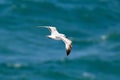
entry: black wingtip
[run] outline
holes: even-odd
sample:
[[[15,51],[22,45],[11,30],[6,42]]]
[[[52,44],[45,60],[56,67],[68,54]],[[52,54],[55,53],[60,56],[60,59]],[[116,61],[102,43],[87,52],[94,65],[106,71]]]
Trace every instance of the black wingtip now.
[[[70,47],[66,50],[67,56],[70,54],[72,47],[72,45],[70,45]]]
[[[66,49],[67,56],[70,54],[71,50],[69,48],[67,51]]]

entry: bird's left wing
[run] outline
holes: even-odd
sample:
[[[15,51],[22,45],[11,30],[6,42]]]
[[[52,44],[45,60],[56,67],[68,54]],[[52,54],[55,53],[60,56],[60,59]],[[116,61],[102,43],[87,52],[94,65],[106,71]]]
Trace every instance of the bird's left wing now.
[[[61,37],[62,40],[64,41],[66,49],[67,57],[70,53],[72,48],[72,41],[69,39],[65,37]]]

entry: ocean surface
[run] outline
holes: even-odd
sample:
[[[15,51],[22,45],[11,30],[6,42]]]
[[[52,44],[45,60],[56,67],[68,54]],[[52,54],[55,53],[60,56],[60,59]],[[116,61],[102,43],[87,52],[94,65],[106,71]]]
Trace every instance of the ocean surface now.
[[[120,0],[0,0],[0,80],[120,80]],[[44,28],[39,28],[36,26],[56,26],[56,27],[60,33],[64,33],[67,37],[73,41],[73,45],[71,53],[69,56],[66,55],[65,46],[62,41],[57,41],[50,39],[46,38],[45,36],[50,34],[49,30]]]

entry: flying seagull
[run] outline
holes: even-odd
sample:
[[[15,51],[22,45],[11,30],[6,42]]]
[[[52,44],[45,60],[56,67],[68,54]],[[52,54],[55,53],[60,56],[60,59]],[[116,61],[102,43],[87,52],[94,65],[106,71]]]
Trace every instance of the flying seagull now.
[[[56,28],[57,27],[49,26],[37,26],[39,27],[48,28],[50,30],[51,34],[52,35],[47,35],[47,37],[55,40],[62,40],[65,44],[67,57],[70,53],[72,48],[72,41],[70,39],[66,38],[66,36],[65,35],[58,32]]]

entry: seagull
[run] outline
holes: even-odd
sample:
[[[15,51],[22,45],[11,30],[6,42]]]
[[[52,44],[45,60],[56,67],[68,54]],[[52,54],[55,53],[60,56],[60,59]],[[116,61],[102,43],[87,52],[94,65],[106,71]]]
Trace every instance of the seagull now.
[[[67,57],[70,53],[72,48],[72,41],[70,39],[66,38],[66,36],[65,35],[58,32],[56,28],[57,27],[49,26],[37,26],[39,27],[48,28],[50,30],[51,34],[52,35],[47,35],[47,37],[55,40],[62,40],[65,44],[66,51]]]

